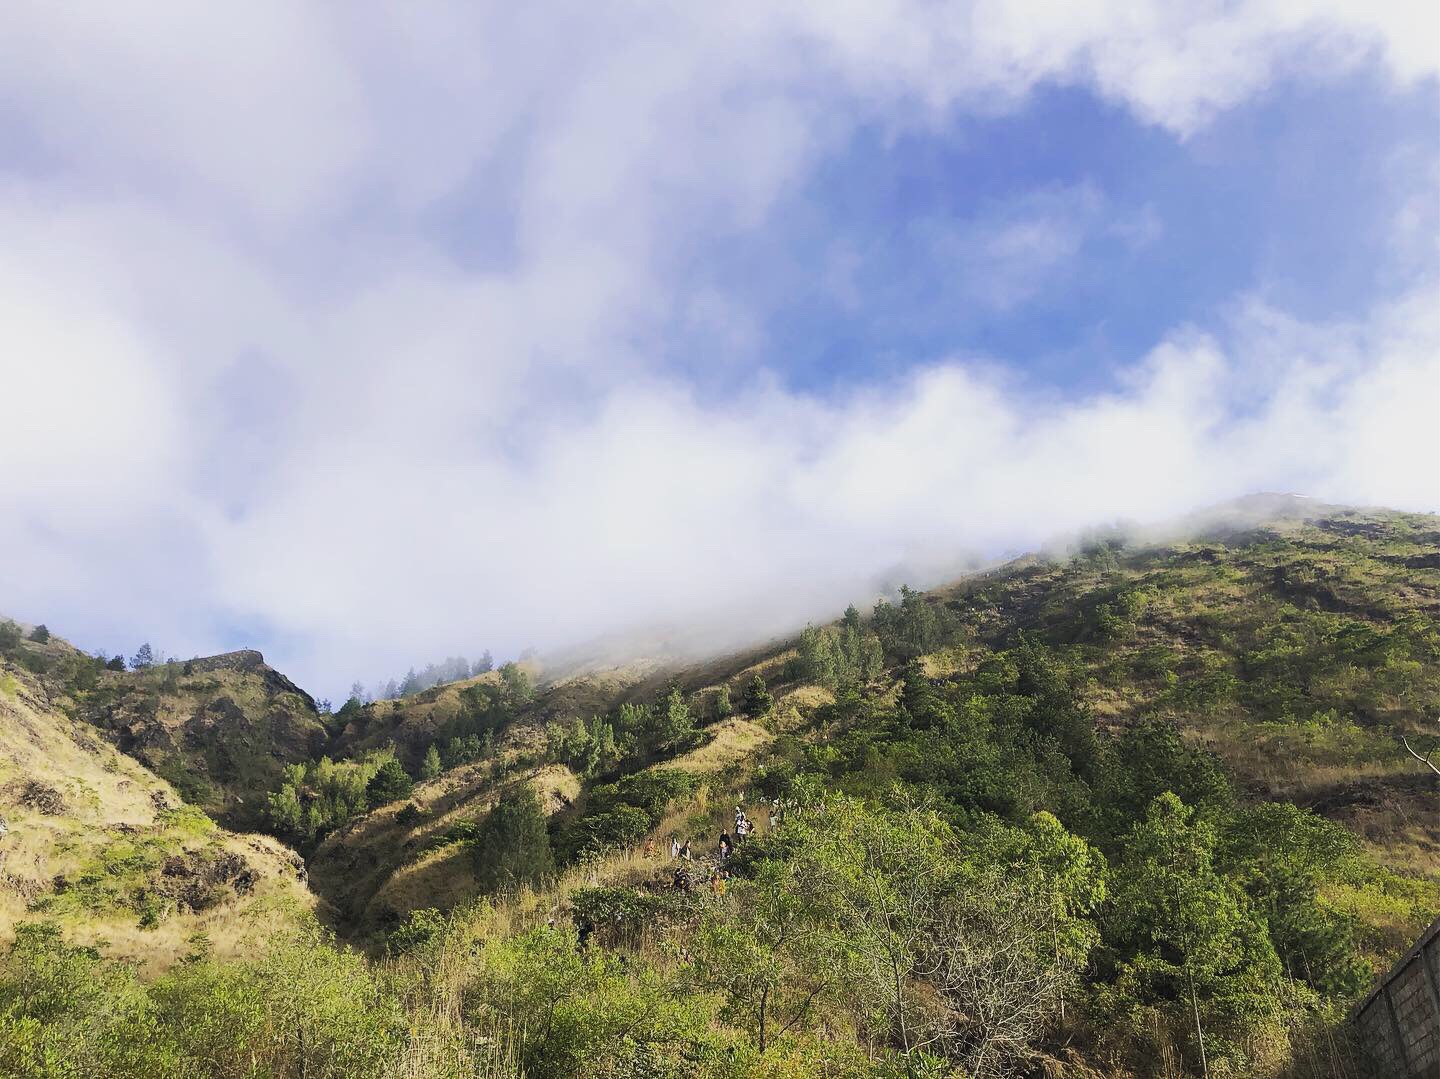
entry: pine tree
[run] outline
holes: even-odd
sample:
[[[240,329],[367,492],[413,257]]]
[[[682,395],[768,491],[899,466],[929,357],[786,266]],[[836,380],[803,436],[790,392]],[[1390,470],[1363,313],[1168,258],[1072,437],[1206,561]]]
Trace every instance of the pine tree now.
[[[663,743],[672,747],[679,744],[693,732],[693,722],[688,705],[678,686],[672,686],[667,696],[661,717],[660,736]]]
[[[523,785],[502,796],[480,828],[475,844],[476,872],[482,886],[487,891],[513,890],[522,886],[540,884],[554,872],[554,862],[545,815],[538,798],[531,788]]]
[[[732,703],[728,684],[722,684],[718,689],[713,700],[713,715],[718,720],[726,718],[733,714],[734,708]]]
[[[39,624],[34,629],[29,636],[30,641],[37,643],[47,643],[50,639],[50,632],[45,624]]]
[[[1208,1075],[1214,1044],[1241,1045],[1276,1019],[1282,1007],[1277,993],[1283,970],[1263,924],[1237,885],[1216,872],[1213,862],[1216,833],[1172,792],[1156,797],[1128,837],[1113,897],[1112,936],[1129,954],[1116,980],[1117,992],[1144,1006],[1159,1006],[1170,1014],[1174,1035],[1190,1043],[1197,1070]]]
[[[366,789],[367,801],[372,808],[408,797],[413,789],[413,782],[398,760],[392,757],[386,760],[369,782]]]
[[[430,780],[439,776],[443,770],[439,752],[435,744],[431,743],[424,756],[420,772],[422,779]]]
[[[772,711],[774,702],[773,697],[768,690],[765,679],[757,673],[752,680],[746,694],[745,703],[746,713],[752,718],[758,719],[768,716]]]
[[[154,653],[151,645],[147,642],[142,644],[135,654],[131,657],[130,664],[132,670],[143,670],[152,667],[154,663]]]

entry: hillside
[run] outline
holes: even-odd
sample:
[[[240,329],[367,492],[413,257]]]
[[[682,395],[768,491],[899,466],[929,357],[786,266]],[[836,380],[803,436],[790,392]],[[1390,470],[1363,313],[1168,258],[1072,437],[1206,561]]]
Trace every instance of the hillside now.
[[[143,670],[99,672],[93,683],[75,692],[78,717],[100,729],[120,749],[168,780],[190,802],[233,827],[254,828],[259,822],[265,792],[274,788],[286,764],[306,760],[324,751],[329,734],[311,696],[266,664],[258,651],[244,650],[217,656],[165,662]]]
[[[300,858],[270,836],[237,834],[217,827],[204,813],[184,803],[172,785],[109,743],[91,726],[66,714],[75,711],[74,686],[99,678],[99,664],[55,638],[44,644],[24,641],[0,653],[0,926],[0,940],[11,941],[18,922],[51,920],[77,943],[103,942],[108,954],[133,960],[155,972],[201,947],[232,956],[256,936],[312,906]]]
[[[933,591],[919,601],[934,612],[917,640],[896,642],[895,656],[915,655],[931,678],[956,683],[1023,639],[1045,643],[1063,661],[1079,699],[1102,731],[1118,731],[1150,718],[1175,722],[1192,743],[1216,752],[1247,798],[1292,800],[1346,825],[1378,856],[1398,867],[1440,872],[1440,815],[1434,812],[1434,783],[1404,751],[1399,737],[1433,735],[1440,696],[1440,524],[1434,518],[1271,501],[1204,521],[1197,536],[1159,543],[1104,536],[1070,558],[1029,557]],[[434,862],[429,836],[489,805],[491,768],[565,767],[546,746],[545,730],[616,713],[623,704],[657,699],[671,683],[681,687],[706,739],[718,729],[702,725],[722,684],[737,703],[750,679],[760,673],[778,697],[775,713],[782,728],[806,738],[834,688],[814,682],[790,642],[767,651],[639,676],[608,672],[569,677],[507,706],[500,673],[357,709],[331,750],[343,757],[393,744],[416,775],[427,746],[478,733],[488,738],[483,764],[457,768],[416,791],[424,816],[410,829],[358,821],[329,838],[315,855],[319,877],[363,863],[375,878],[359,885],[366,909],[382,878]],[[696,747],[684,759],[688,765],[707,750]]]
[[[393,701],[348,702],[327,722],[255,654],[112,676],[60,645],[20,645],[29,660],[10,663],[25,721],[6,752],[52,756],[59,772],[96,771],[88,798],[108,820],[177,842],[176,828],[208,828],[194,810],[145,808],[165,784],[102,738],[184,773],[217,812],[244,810],[305,856],[319,916],[369,961],[315,937],[290,937],[226,970],[265,1002],[276,968],[317,1001],[346,998],[356,1029],[315,1003],[304,1022],[333,1033],[322,1058],[343,1073],[431,1075],[796,1075],[1274,1075],[1366,1074],[1363,1052],[1349,1043],[1345,1011],[1440,910],[1440,782],[1402,747],[1440,744],[1440,518],[1268,497],[1237,503],[1160,532],[1108,531],[843,618],[749,652],[681,665],[645,660],[548,679],[540,663],[518,664]],[[217,1008],[203,979],[174,999],[182,972],[161,983],[155,1007]],[[716,845],[740,807],[760,828],[722,867]],[[298,1074],[296,1047],[282,1039],[266,1050],[277,1074]],[[257,1030],[300,1021],[277,997],[256,1015]],[[77,942],[102,935],[76,910],[64,925]],[[67,909],[33,902],[4,912],[12,921]],[[274,844],[209,830],[210,844]],[[692,843],[691,861],[670,858],[671,838]],[[266,753],[265,721],[276,723],[281,743]],[[258,875],[278,888],[286,875],[272,866]]]

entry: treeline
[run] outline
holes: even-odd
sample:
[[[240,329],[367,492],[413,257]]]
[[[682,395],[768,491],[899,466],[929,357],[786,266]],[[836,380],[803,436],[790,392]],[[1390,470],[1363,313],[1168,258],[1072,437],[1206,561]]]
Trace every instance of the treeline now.
[[[400,680],[392,678],[368,691],[358,680],[351,687],[350,698],[361,704],[371,703],[376,700],[402,699],[435,687],[479,676],[494,671],[494,662],[490,651],[486,650],[479,659],[472,662],[463,656],[451,656],[437,663],[429,663],[419,671],[412,667]]]

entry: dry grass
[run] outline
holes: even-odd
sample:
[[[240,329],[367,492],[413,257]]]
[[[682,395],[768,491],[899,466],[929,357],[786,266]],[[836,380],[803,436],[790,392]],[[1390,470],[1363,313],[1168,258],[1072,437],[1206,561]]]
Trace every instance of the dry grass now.
[[[191,817],[169,821],[158,808],[180,804],[169,784],[98,738],[94,730],[65,716],[50,702],[44,688],[25,670],[3,669],[16,688],[0,697],[0,810],[9,828],[0,841],[0,942],[11,940],[16,922],[53,916],[81,943],[104,943],[107,954],[139,963],[147,971],[155,972],[191,951],[190,937],[205,932],[219,951],[239,946],[239,927],[259,920],[277,923],[314,902],[298,879],[299,858],[273,838],[229,833]],[[44,910],[56,893],[55,877],[70,878],[103,862],[105,852],[146,841],[160,843],[169,854],[207,847],[237,853],[260,877],[251,895],[235,895],[204,913],[175,912],[151,929],[141,929],[135,911],[125,908]],[[42,812],[28,792],[35,783],[57,792],[60,800]]]
[[[706,744],[666,762],[665,766],[700,773],[719,771],[756,753],[773,739],[773,735],[755,722],[741,718],[729,718],[707,729],[714,736]]]
[[[558,812],[580,794],[580,780],[564,765],[550,765],[533,772],[513,773],[497,781],[486,765],[468,765],[417,786],[410,799],[421,809],[421,818],[411,826],[401,825],[395,814],[405,803],[395,803],[364,815],[327,837],[309,861],[313,888],[337,908],[345,919],[371,925],[381,912],[452,906],[472,899],[478,892],[467,851],[454,846],[426,852],[425,848],[454,825],[479,820],[505,791],[523,783],[535,789],[548,813]]]

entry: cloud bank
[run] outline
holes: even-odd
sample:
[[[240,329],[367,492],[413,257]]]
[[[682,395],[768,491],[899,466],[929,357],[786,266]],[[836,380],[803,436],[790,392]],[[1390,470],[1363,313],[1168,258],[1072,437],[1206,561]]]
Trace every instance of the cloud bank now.
[[[132,648],[141,635],[182,654],[250,640],[297,677],[327,692],[440,654],[562,647],[604,632],[654,624],[713,627],[718,641],[779,631],[883,581],[935,577],[972,552],[995,555],[1101,519],[1155,519],[1258,488],[1425,509],[1440,507],[1434,416],[1440,389],[1434,215],[1423,199],[1436,156],[1423,153],[1395,217],[1404,270],[1389,300],[1358,321],[1303,323],[1245,292],[1215,325],[1180,326],[1098,389],[1062,393],[1016,371],[1001,354],[927,355],[901,373],[816,389],[791,385],[742,302],[676,288],[677,269],[728,237],[782,227],[774,212],[862,127],[923,135],[957,114],[1005,115],[1041,86],[1075,87],[1182,141],[1280,79],[1307,81],[1363,67],[1398,88],[1433,85],[1440,67],[1440,17],[1416,4],[1077,5],[831,3],[711,6],[461,5],[403,12],[257,3],[227,11],[155,3],[82,11],[23,4],[6,12],[0,65],[0,395],[8,463],[0,497],[0,608],[96,646]],[[976,306],[1011,310],[1058,281],[1094,234],[1145,244],[1161,224],[1108,220],[1104,197],[1084,187],[1023,192],[975,228],[942,236]],[[723,377],[686,368],[685,350],[698,345],[742,358]]]

